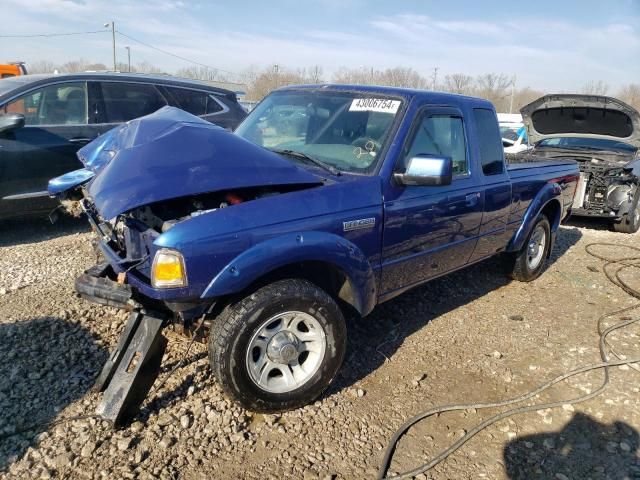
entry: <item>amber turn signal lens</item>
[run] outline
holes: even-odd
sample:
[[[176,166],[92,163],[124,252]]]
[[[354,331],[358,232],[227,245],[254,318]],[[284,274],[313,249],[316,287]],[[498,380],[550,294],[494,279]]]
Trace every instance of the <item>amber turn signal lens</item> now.
[[[182,255],[178,252],[173,250],[161,249],[156,254],[153,262],[151,280],[153,287],[158,288],[182,287],[187,285],[186,272]]]

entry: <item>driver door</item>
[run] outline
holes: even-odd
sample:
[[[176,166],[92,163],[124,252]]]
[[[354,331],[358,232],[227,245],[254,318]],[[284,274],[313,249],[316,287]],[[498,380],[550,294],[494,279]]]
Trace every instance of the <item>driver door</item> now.
[[[410,158],[420,154],[451,157],[453,164],[453,179],[451,185],[431,186],[408,186],[393,184],[384,202],[385,216],[382,257],[382,295],[393,295],[409,287],[467,264],[476,245],[483,212],[484,195],[474,167],[468,143],[467,127],[462,114],[458,109],[450,107],[426,107],[417,116],[399,162],[395,170],[403,173]]]

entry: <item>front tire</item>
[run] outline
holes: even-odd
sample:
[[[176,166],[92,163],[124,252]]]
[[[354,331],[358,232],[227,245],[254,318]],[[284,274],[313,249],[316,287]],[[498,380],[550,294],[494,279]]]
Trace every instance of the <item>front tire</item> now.
[[[549,222],[546,216],[541,214],[537,219],[521,250],[511,256],[511,270],[510,274],[513,279],[523,282],[529,282],[534,280],[539,277],[544,269],[551,245],[551,230]]]
[[[616,232],[632,234],[638,232],[640,229],[640,185],[638,185],[634,196],[630,210],[625,214],[622,217],[620,221],[613,224],[613,228]]]
[[[278,412],[292,409],[311,403],[328,387],[342,363],[346,348],[346,327],[343,315],[335,301],[324,291],[308,281],[296,279],[289,279],[276,282],[260,288],[244,298],[228,306],[213,322],[209,343],[209,357],[212,370],[225,393],[249,410],[261,412]]]

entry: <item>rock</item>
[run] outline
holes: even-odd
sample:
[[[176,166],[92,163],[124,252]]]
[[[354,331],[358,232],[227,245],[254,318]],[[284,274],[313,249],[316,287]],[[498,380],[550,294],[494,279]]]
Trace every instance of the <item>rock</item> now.
[[[165,449],[170,447],[175,444],[175,438],[171,436],[165,436],[160,440],[159,445],[160,447],[165,448]]]
[[[555,476],[556,479],[559,480],[569,480],[569,477],[561,473],[556,473]]]
[[[130,427],[130,430],[135,433],[139,433],[144,429],[144,425],[142,422],[138,421],[134,422],[133,422]]]
[[[163,413],[159,415],[156,422],[159,426],[163,427],[171,424],[174,422],[174,418],[171,414],[164,412]]]
[[[513,321],[523,321],[524,319],[525,318],[521,315],[513,315],[509,316],[509,319]]]
[[[631,446],[627,443],[623,441],[619,443],[620,449],[624,452],[630,452],[631,450]]]
[[[190,415],[185,414],[180,417],[180,423],[183,429],[187,429],[191,426],[191,422],[192,420]]]
[[[554,439],[550,438],[548,438],[543,441],[543,446],[548,449],[554,449],[555,447],[555,443]]]
[[[491,355],[491,356],[496,359],[500,359],[504,356],[498,351],[493,351]]]
[[[95,442],[87,442],[83,447],[80,454],[83,458],[87,458],[91,457],[97,446]]]
[[[574,406],[571,404],[563,404],[562,406],[563,410],[570,412],[574,412],[575,410]]]
[[[529,449],[533,448],[534,444],[534,443],[529,441],[525,441],[524,443],[525,447]]]
[[[366,391],[364,389],[360,388],[358,388],[357,391],[357,397],[361,398],[362,397],[366,394]]]
[[[123,451],[125,451],[129,449],[133,440],[129,437],[124,437],[126,438],[119,439],[117,442],[117,446],[118,450]]]

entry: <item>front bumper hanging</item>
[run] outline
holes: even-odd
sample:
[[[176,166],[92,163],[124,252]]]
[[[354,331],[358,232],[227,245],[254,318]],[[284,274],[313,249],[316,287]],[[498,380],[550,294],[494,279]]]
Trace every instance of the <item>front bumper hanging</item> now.
[[[95,391],[102,392],[103,396],[96,410],[98,416],[113,423],[116,428],[126,424],[138,413],[140,406],[148,394],[159,373],[162,359],[167,345],[167,339],[160,333],[168,320],[168,315],[146,309],[133,298],[134,293],[130,285],[113,280],[115,273],[107,263],[94,266],[76,279],[75,288],[80,296],[92,302],[131,311],[129,318],[115,348],[111,353],[93,387]]]
[[[94,385],[94,391],[103,392],[103,396],[96,410],[96,414],[106,420],[113,422],[115,427],[123,426],[133,419],[150,390],[159,373],[162,359],[168,342],[161,332],[166,320],[160,315],[134,310],[131,314],[116,346],[104,366]]]

